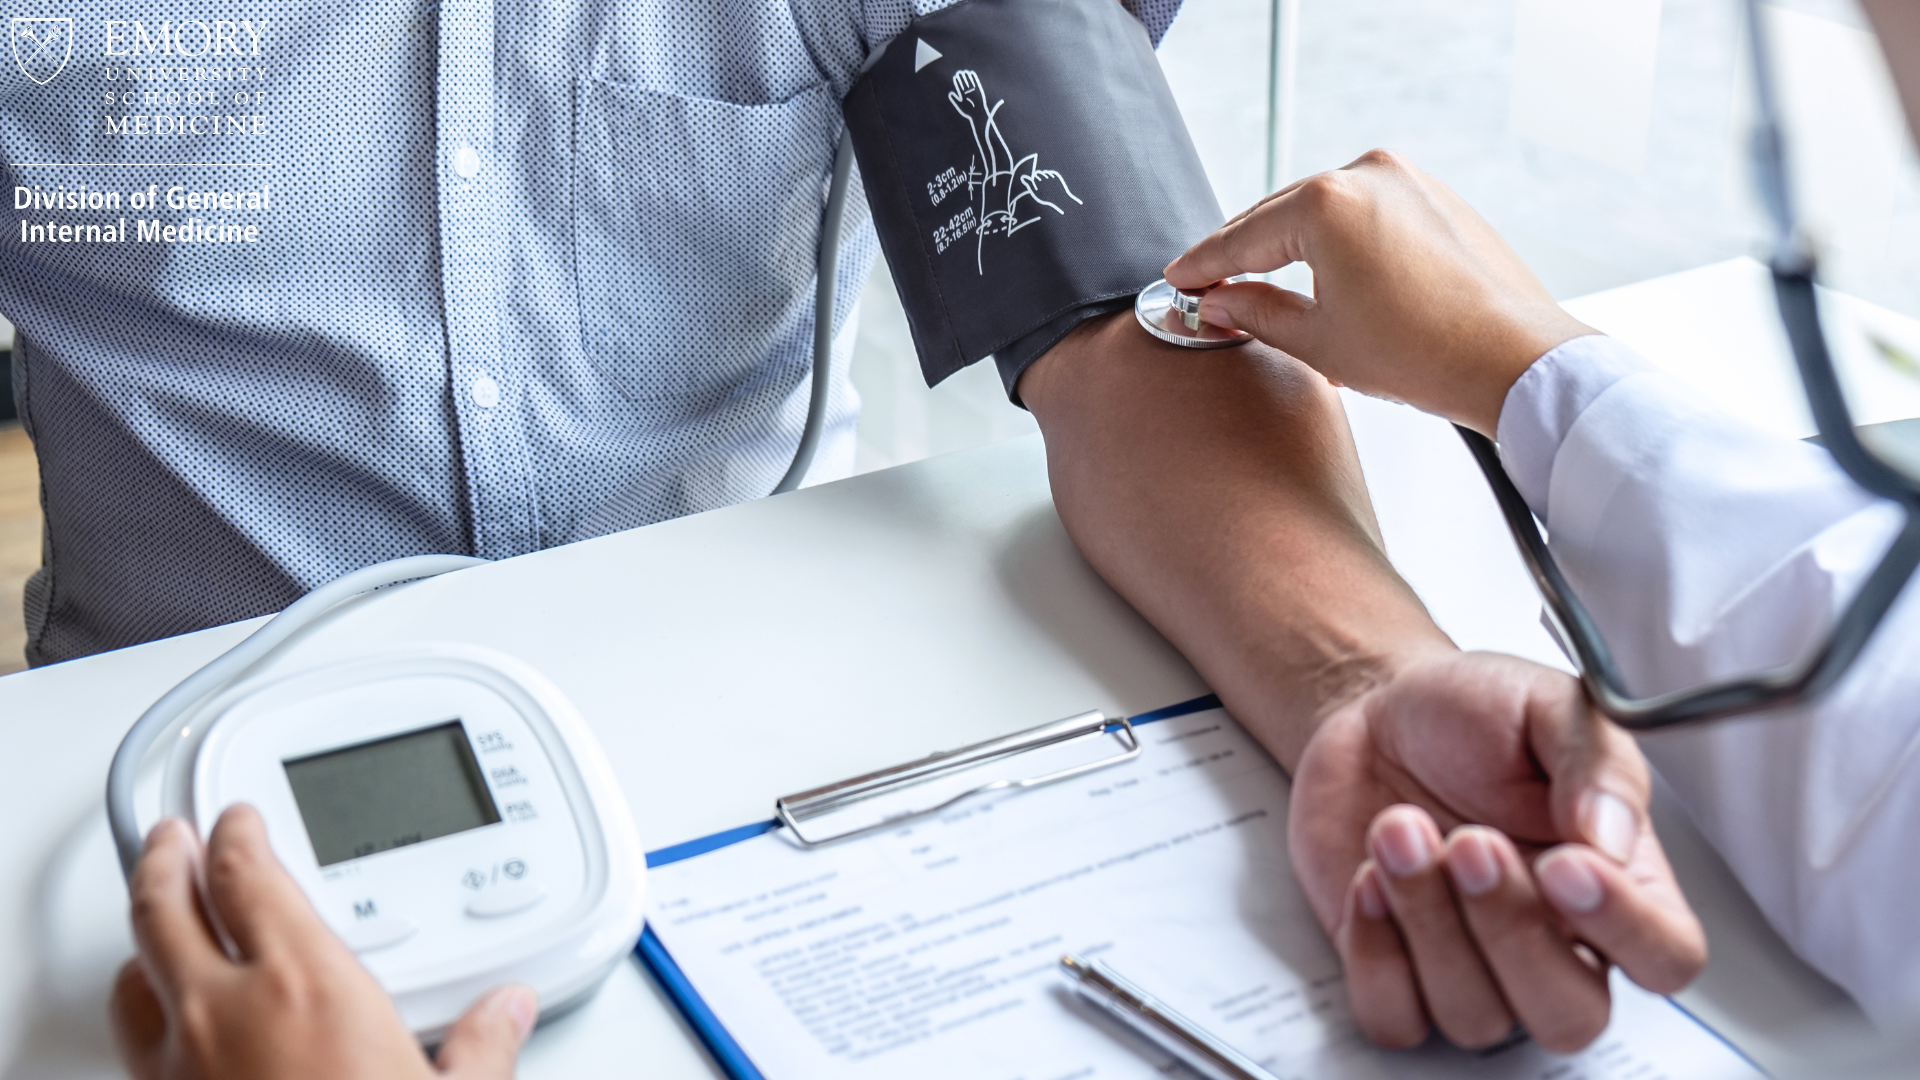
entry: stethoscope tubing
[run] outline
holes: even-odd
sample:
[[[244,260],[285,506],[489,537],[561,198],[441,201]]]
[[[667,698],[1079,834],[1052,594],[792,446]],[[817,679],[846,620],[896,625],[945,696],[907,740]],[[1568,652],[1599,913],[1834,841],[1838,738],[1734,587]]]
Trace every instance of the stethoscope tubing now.
[[[301,597],[249,637],[172,688],[144,712],[121,741],[109,770],[106,799],[109,824],[124,877],[130,882],[145,842],[135,806],[134,790],[138,772],[152,744],[181,715],[228,684],[302,628],[345,600],[372,590],[482,564],[487,560],[455,555],[421,555],[392,560],[354,571]],[[853,154],[850,137],[843,131],[837,147],[817,251],[816,296],[810,395],[803,433],[790,466],[773,491],[774,495],[795,489],[809,470],[823,430],[829,394],[840,235],[849,191]]]
[[[1904,526],[1820,647],[1795,665],[1760,675],[1649,697],[1632,696],[1597,625],[1560,570],[1528,506],[1502,466],[1494,443],[1475,431],[1457,428],[1485,476],[1561,642],[1572,654],[1591,703],[1624,728],[1645,731],[1802,703],[1832,688],[1855,663],[1920,564],[1920,486],[1874,456],[1859,441],[1821,324],[1816,286],[1816,259],[1797,222],[1760,1],[1746,0],[1747,27],[1755,89],[1756,121],[1751,149],[1759,198],[1775,229],[1771,274],[1777,307],[1822,441],[1842,471],[1868,492],[1898,503],[1905,512]]]
[[[1487,480],[1560,641],[1571,652],[1590,700],[1598,709],[1624,728],[1645,731],[1791,705],[1819,696],[1838,682],[1857,660],[1920,564],[1920,488],[1865,450],[1854,431],[1819,319],[1811,259],[1802,257],[1772,268],[1779,309],[1823,441],[1844,473],[1871,493],[1897,502],[1906,513],[1902,529],[1839,618],[1825,642],[1799,663],[1776,671],[1657,696],[1638,697],[1631,694],[1596,623],[1560,570],[1526,502],[1502,467],[1495,444],[1474,430],[1457,428]]]
[[[130,883],[145,842],[135,807],[135,787],[141,765],[154,742],[180,716],[230,683],[292,636],[342,602],[372,590],[484,564],[488,560],[456,555],[419,555],[383,562],[349,573],[306,594],[238,644],[189,676],[155,701],[132,726],[117,749],[109,769],[106,793],[108,819],[124,878]]]

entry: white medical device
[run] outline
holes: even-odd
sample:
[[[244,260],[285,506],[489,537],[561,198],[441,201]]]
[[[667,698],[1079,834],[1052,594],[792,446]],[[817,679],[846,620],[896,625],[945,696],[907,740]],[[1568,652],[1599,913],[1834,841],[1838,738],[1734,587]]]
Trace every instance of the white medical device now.
[[[244,681],[210,698],[235,672],[216,660],[192,701],[161,699],[124,743],[109,788],[109,804],[131,812],[131,774],[161,726],[175,727],[161,793],[165,813],[188,819],[204,837],[227,806],[247,802],[262,814],[274,852],[327,922],[390,993],[409,1028],[431,1042],[472,1002],[495,985],[518,981],[538,991],[544,1017],[584,1000],[634,945],[643,923],[644,854],[616,779],[587,725],[560,691],[534,670],[504,654],[464,644],[428,643],[268,679]],[[239,659],[248,666],[294,628],[352,592],[472,564],[473,560],[426,557],[369,568],[309,595],[234,651],[273,631],[278,635]],[[140,834],[114,816],[124,863],[129,830],[136,859]]]

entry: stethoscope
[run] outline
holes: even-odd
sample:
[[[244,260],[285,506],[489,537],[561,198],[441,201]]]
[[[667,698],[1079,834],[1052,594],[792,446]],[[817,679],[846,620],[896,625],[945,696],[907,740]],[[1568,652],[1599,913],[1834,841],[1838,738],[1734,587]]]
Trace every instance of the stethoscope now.
[[[1751,150],[1758,193],[1775,231],[1770,266],[1777,305],[1822,442],[1843,472],[1868,492],[1899,504],[1906,513],[1901,531],[1820,647],[1794,665],[1757,675],[1649,697],[1630,694],[1600,630],[1559,569],[1529,507],[1501,465],[1494,443],[1475,431],[1458,429],[1490,484],[1555,631],[1574,656],[1584,686],[1595,706],[1626,729],[1649,730],[1804,702],[1833,687],[1853,665],[1920,563],[1920,485],[1866,450],[1858,435],[1825,340],[1815,290],[1817,258],[1798,222],[1789,181],[1773,75],[1759,0],[1746,0],[1748,39],[1755,81],[1756,117]]]
[[[1863,489],[1901,505],[1907,511],[1903,528],[1820,648],[1795,665],[1755,676],[1649,697],[1630,694],[1602,633],[1558,567],[1527,504],[1502,467],[1494,443],[1474,431],[1458,429],[1488,481],[1561,642],[1570,650],[1593,704],[1626,729],[1647,730],[1797,703],[1817,696],[1837,683],[1853,665],[1920,562],[1920,484],[1875,457],[1858,438],[1822,329],[1815,292],[1816,256],[1798,221],[1791,194],[1773,76],[1759,0],[1746,0],[1748,35],[1756,92],[1756,119],[1751,147],[1757,188],[1775,233],[1770,265],[1778,307],[1822,441],[1840,468]],[[838,252],[852,157],[850,142],[843,131],[836,155],[818,250],[811,398],[804,433],[792,464],[774,493],[792,490],[806,474],[823,427],[828,390]],[[1138,295],[1134,311],[1141,326],[1156,337],[1189,348],[1219,348],[1249,340],[1244,332],[1222,330],[1198,319],[1198,296],[1183,294],[1159,280]]]
[[[1854,664],[1920,562],[1920,485],[1866,450],[1856,432],[1823,334],[1815,291],[1816,257],[1798,222],[1790,190],[1774,86],[1759,0],[1747,0],[1748,41],[1755,75],[1756,115],[1752,149],[1756,182],[1775,233],[1770,265],[1778,307],[1821,438],[1841,470],[1867,491],[1900,504],[1907,513],[1902,530],[1820,648],[1796,665],[1758,675],[1649,697],[1630,694],[1604,637],[1558,566],[1524,498],[1504,470],[1493,442],[1475,431],[1456,427],[1489,483],[1543,602],[1553,629],[1572,654],[1593,705],[1626,729],[1648,730],[1803,702],[1834,686]],[[1213,326],[1199,319],[1199,295],[1177,291],[1162,280],[1146,288],[1136,300],[1135,315],[1143,329],[1169,343],[1199,350],[1232,346],[1250,340],[1250,335]]]

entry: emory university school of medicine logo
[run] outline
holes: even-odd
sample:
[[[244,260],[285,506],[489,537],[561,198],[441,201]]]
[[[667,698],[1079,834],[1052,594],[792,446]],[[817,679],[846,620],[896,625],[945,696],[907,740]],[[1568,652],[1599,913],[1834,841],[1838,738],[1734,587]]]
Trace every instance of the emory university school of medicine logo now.
[[[35,83],[45,85],[62,71],[70,58],[72,43],[72,19],[63,17],[16,17],[11,20],[11,33],[13,54],[22,73]]]

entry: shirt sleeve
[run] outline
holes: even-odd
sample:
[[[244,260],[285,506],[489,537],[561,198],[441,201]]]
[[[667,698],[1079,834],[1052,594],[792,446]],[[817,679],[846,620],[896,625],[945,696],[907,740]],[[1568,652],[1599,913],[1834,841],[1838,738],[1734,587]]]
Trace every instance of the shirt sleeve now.
[[[905,30],[913,20],[951,6],[959,0],[865,0],[855,6],[861,37],[867,50],[878,48]],[[1181,8],[1183,0],[1120,0],[1123,7],[1144,25],[1156,49]]]
[[[1701,394],[1610,339],[1590,336],[1567,343],[1540,359],[1510,390],[1498,424],[1502,459],[1537,514],[1549,524],[1555,557],[1604,634],[1632,691],[1649,695],[1750,674],[1792,663],[1817,648],[1902,524],[1901,510],[1856,488],[1821,449],[1746,425],[1705,405]],[[1779,932],[1803,958],[1849,991],[1872,1017],[1887,1025],[1920,1015],[1920,934],[1915,934],[1911,897],[1920,891],[1920,865],[1910,840],[1920,818],[1920,591],[1909,586],[1843,682],[1811,704],[1644,737],[1641,746]]]

